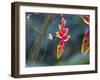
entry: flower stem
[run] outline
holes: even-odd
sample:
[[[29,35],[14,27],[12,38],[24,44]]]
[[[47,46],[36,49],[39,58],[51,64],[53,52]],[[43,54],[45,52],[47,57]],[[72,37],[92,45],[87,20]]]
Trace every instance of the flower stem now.
[[[44,50],[43,55],[41,59],[41,62],[44,58],[46,53],[47,45],[47,37],[45,40],[45,45],[46,45]]]

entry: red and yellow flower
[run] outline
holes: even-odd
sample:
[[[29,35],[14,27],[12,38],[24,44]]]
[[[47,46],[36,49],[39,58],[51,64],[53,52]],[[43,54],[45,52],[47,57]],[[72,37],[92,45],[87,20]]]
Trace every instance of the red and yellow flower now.
[[[89,28],[85,34],[85,38],[84,36],[82,43],[81,52],[84,56],[85,55],[89,52],[90,47],[88,46],[90,46],[89,42],[90,38],[89,39],[90,33],[90,31]],[[87,16],[83,16],[82,18],[85,23],[89,25],[90,21],[89,22],[89,17]]]
[[[62,20],[62,22],[59,26],[59,30],[61,31],[56,32],[57,37],[59,37],[61,39],[59,43],[58,42],[57,51],[57,59],[59,59],[62,55],[64,51],[64,46],[65,42],[69,40],[70,36],[68,34],[67,36],[69,29],[67,28],[65,28],[64,20],[64,16],[62,15],[61,14]]]

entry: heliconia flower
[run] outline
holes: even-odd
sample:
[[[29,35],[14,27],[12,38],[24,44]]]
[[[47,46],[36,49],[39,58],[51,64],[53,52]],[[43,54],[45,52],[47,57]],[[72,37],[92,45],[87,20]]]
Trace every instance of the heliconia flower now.
[[[70,36],[68,34],[67,36],[69,29],[67,28],[65,28],[65,24],[64,20],[65,22],[64,17],[65,16],[61,15],[62,19],[62,22],[59,26],[59,30],[61,31],[56,32],[56,36],[60,38],[61,39],[59,43],[58,42],[57,51],[57,59],[59,59],[62,55],[64,51],[64,43],[69,40]]]
[[[90,37],[89,39],[90,34],[90,30],[88,29],[88,30],[85,34],[85,38],[84,36],[82,43],[81,52],[84,56],[85,55],[89,52],[90,47],[88,46],[90,46],[89,43]],[[83,19],[85,23],[89,25],[89,20],[88,16],[83,16]]]
[[[82,43],[81,53],[84,55],[86,55],[89,51],[89,45],[90,47],[89,42],[90,38],[89,40],[90,31],[88,30],[85,34],[85,36]]]
[[[65,40],[66,41],[68,41],[70,37],[71,36],[64,36],[58,44],[57,49],[57,59],[59,59],[63,53],[64,51]]]
[[[57,59],[59,59],[62,55],[62,54],[64,51],[64,47],[62,47],[62,46],[58,44],[57,49]]]
[[[85,23],[89,25],[90,21],[88,16],[81,16],[81,17]]]

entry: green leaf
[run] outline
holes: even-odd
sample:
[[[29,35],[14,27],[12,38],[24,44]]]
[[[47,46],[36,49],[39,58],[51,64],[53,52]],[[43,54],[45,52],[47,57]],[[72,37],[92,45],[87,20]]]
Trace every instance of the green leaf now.
[[[28,25],[32,26],[34,32],[35,31],[40,33],[40,31],[37,26],[35,28],[33,25],[31,22],[32,21],[26,20],[26,27]]]
[[[40,30],[36,27],[38,26],[34,27],[31,27],[34,29],[32,30],[40,33]]]

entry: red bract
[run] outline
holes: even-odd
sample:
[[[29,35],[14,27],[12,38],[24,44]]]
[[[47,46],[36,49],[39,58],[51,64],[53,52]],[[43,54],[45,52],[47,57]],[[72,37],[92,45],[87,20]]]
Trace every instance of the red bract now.
[[[81,17],[85,23],[89,25],[90,21],[88,16],[81,16]]]
[[[68,28],[66,28],[62,31],[63,30],[56,32],[57,37],[61,38],[61,39],[66,36],[66,35],[68,32]]]
[[[65,41],[68,41],[70,37],[70,36],[67,35],[69,30],[68,28],[65,28],[64,20],[64,16],[62,15],[61,14],[62,20],[62,22],[59,26],[59,30],[61,31],[56,32],[57,37],[59,37],[61,39],[59,43],[58,42],[57,51],[57,59],[59,59],[64,51],[64,45]]]
[[[83,55],[86,55],[88,53],[90,46],[89,48],[89,43],[90,37],[89,39],[90,34],[90,30],[88,29],[89,30],[85,33],[85,37],[83,38],[81,51]],[[83,19],[85,23],[89,25],[89,18],[86,16],[84,16]]]

